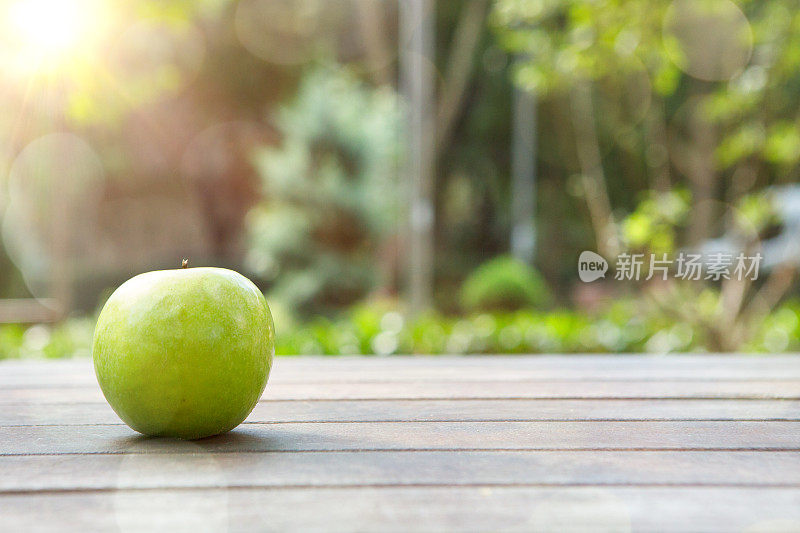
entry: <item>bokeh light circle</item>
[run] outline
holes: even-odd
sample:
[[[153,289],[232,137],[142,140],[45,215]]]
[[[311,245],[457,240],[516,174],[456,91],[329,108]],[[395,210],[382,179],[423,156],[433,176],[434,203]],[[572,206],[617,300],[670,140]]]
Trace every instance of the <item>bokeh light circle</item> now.
[[[213,181],[229,179],[230,173],[235,171],[244,164],[249,168],[250,164],[248,160],[249,152],[256,147],[263,136],[263,127],[256,122],[243,120],[218,123],[203,130],[199,133],[188,143],[181,161],[181,170],[183,177],[191,181]]]
[[[203,35],[193,24],[183,24],[177,27],[156,20],[142,20],[131,25],[119,36],[114,48],[116,61],[121,65],[124,78],[120,82],[122,87],[129,97],[136,99],[147,99],[150,93],[157,94],[163,90],[178,90],[194,79],[201,69],[206,57],[206,43]]]
[[[599,531],[624,533],[632,531],[631,506],[610,491],[592,488],[578,491],[571,494],[560,491],[545,493],[533,507],[528,523],[531,531]],[[579,513],[574,512],[578,507],[582,511]]]
[[[699,79],[709,81],[726,81],[738,75],[746,66],[750,59],[753,48],[753,33],[747,17],[737,5],[730,0],[674,0],[665,13],[663,28],[664,47],[671,61],[688,74]]]
[[[324,5],[323,0],[242,0],[237,6],[234,23],[237,35],[242,45],[253,55],[271,63],[286,65],[298,64],[304,61],[311,52],[315,36],[320,28],[320,21]]]
[[[21,151],[12,164],[9,175],[7,203],[3,219],[3,241],[8,255],[20,270],[34,296],[44,296],[47,275],[52,261],[51,249],[55,239],[68,239],[63,245],[77,256],[88,253],[83,247],[90,245],[82,236],[90,233],[95,223],[93,209],[88,208],[99,193],[99,186],[104,174],[103,166],[95,150],[82,138],[70,133],[54,133],[34,140]]]
[[[134,451],[123,454],[118,468],[113,503],[117,526],[121,532],[158,531],[194,531],[225,532],[229,527],[229,498],[225,473],[215,455],[196,443],[186,441],[164,440],[143,441],[144,445],[150,444],[156,447],[160,444],[180,449],[182,453],[139,453],[143,450],[136,450],[143,442],[136,441],[129,447]],[[198,486],[206,487],[208,490],[192,490]],[[154,489],[149,491],[139,490],[143,488]]]

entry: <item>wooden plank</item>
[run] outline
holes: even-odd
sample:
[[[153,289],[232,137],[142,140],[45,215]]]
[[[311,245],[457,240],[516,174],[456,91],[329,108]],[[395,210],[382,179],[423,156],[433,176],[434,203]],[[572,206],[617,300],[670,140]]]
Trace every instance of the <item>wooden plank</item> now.
[[[539,383],[580,384],[589,382],[594,383],[624,384],[632,382],[646,383],[655,382],[706,382],[716,380],[734,383],[744,383],[753,381],[779,383],[800,383],[800,378],[771,376],[763,378],[729,378],[709,376],[698,378],[681,377],[673,378],[666,376],[647,378],[599,378],[559,376],[549,377],[527,377],[522,373],[511,376],[508,372],[484,373],[469,371],[462,372],[432,373],[425,376],[418,376],[408,373],[388,374],[380,375],[376,372],[343,373],[320,376],[310,372],[303,375],[274,372],[269,381],[274,386],[315,385],[366,385],[435,384],[491,383],[495,382],[527,384],[534,386]],[[56,375],[12,377],[0,380],[0,389],[55,389],[94,388],[99,385],[93,373],[84,375]]]
[[[302,383],[269,383],[262,400],[286,400],[307,401],[311,400],[404,399],[419,399],[550,398],[574,399],[579,398],[727,398],[731,399],[742,398],[800,400],[800,381],[701,381],[693,382],[679,381],[647,382],[544,382],[534,383],[493,381],[489,382],[395,383],[332,383],[323,385]],[[98,387],[88,388],[0,389],[0,404],[61,403],[101,403],[105,401]]]
[[[800,420],[800,401],[782,400],[753,400],[749,401],[727,400],[564,400],[490,399],[486,400],[447,400],[347,401],[271,401],[258,404],[245,423],[264,424],[283,422],[428,421],[592,420]],[[0,410],[0,427],[20,425],[66,425],[123,424],[106,403],[70,404],[37,404],[21,404]]]
[[[440,449],[488,450],[493,449],[731,449],[783,449],[800,450],[800,422],[581,422],[469,422],[295,423],[244,426],[228,434],[191,443],[166,439],[149,439],[141,436],[124,426],[32,426],[4,428],[0,436],[0,455],[75,453],[175,453],[196,450],[198,445],[208,453],[219,452],[360,450],[417,450]]]
[[[699,532],[740,531],[761,532],[796,531],[800,523],[800,489],[629,487],[571,487],[567,488],[474,486],[470,487],[448,487],[273,489],[234,489],[147,491],[117,491],[94,493],[55,493],[0,496],[0,531],[90,531],[107,530],[138,531],[229,531],[233,532],[272,531],[499,531],[686,531]]]
[[[779,383],[793,384],[800,383],[800,378],[789,377],[741,378],[730,378],[708,376],[701,378],[678,377],[672,378],[665,376],[649,378],[610,378],[554,377],[536,377],[528,378],[520,375],[510,376],[505,373],[482,373],[469,371],[461,375],[452,372],[441,375],[413,376],[391,375],[378,376],[376,372],[318,376],[308,373],[303,376],[282,374],[278,376],[270,376],[269,382],[274,386],[314,385],[389,385],[394,386],[404,384],[456,384],[473,383],[480,384],[497,382],[534,385],[541,383],[551,383],[579,385],[586,382],[595,383],[624,384],[632,382],[646,383],[657,382],[705,382],[718,380],[733,383],[743,383],[755,381],[762,383]],[[19,389],[27,389],[32,390],[54,388],[58,389],[93,388],[98,386],[96,378],[92,375],[45,376],[37,377],[30,376],[0,380],[0,390]]]
[[[0,531],[129,529],[331,530],[601,530],[777,530],[800,525],[800,358],[734,358],[699,356],[680,358],[590,356],[564,357],[309,359],[279,359],[266,395],[246,424],[230,434],[196,442],[143,438],[119,423],[94,384],[90,361],[0,364],[0,429]]]
[[[800,356],[745,357],[732,355],[659,357],[644,355],[616,355],[612,356],[504,356],[461,357],[443,356],[398,356],[387,358],[278,357],[271,378],[275,383],[425,381],[514,381],[637,380],[641,381],[684,380],[800,380]],[[91,361],[86,359],[51,361],[0,361],[0,388],[44,386],[93,386],[95,382]]]
[[[0,457],[0,492],[75,490],[143,489],[189,487],[281,487],[399,485],[433,486],[450,485],[578,485],[601,484],[628,485],[697,485],[800,486],[800,454],[785,452],[615,452],[508,452],[504,451],[486,452],[440,451],[434,452],[330,452],[288,453],[206,453],[199,444],[194,453],[166,454],[11,456]]]

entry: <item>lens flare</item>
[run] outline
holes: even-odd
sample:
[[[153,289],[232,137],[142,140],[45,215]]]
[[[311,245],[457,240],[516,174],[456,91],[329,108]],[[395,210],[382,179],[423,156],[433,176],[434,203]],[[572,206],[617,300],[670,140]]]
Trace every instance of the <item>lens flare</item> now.
[[[99,10],[98,2],[90,0],[19,0],[9,6],[8,19],[14,39],[21,48],[46,58],[60,57],[73,51],[93,35]]]

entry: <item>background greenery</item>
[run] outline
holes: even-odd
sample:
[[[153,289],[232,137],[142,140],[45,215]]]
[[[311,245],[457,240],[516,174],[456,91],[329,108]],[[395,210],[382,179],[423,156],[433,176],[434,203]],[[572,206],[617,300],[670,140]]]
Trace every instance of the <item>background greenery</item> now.
[[[129,35],[131,23],[147,38],[110,40],[107,49],[74,56],[52,71],[28,78],[10,71],[0,98],[6,109],[23,109],[24,120],[0,119],[4,176],[0,181],[3,240],[0,249],[0,298],[49,297],[47,276],[68,270],[74,299],[58,323],[0,323],[0,357],[87,355],[94,316],[113,287],[137,272],[174,265],[186,254],[194,263],[230,266],[253,278],[266,293],[275,313],[280,354],[748,351],[800,350],[800,309],[795,256],[778,260],[754,283],[577,281],[576,260],[581,250],[596,250],[609,259],[622,252],[675,254],[726,237],[742,250],[756,251],[762,241],[790,231],[777,206],[797,181],[800,162],[800,12],[793,0],[476,0],[435,2],[436,129],[434,198],[434,309],[413,318],[405,305],[407,252],[404,120],[407,114],[399,82],[398,4],[391,2],[238,1],[169,2],[132,0],[116,6],[107,34]],[[47,194],[59,173],[36,166],[41,188],[16,187],[13,170],[26,148],[44,135],[67,131],[89,143],[105,172],[63,207],[72,235],[66,257],[55,257],[57,203]],[[536,99],[536,205],[529,223],[536,228],[537,254],[531,264],[511,257],[513,105],[515,90]],[[127,223],[120,205],[142,206],[142,214]],[[90,230],[82,216],[96,211],[98,230]]]
[[[567,310],[548,312],[526,311],[472,314],[458,317],[448,317],[433,313],[408,322],[391,302],[369,302],[354,307],[337,319],[317,318],[305,324],[294,324],[277,312],[277,354],[282,355],[319,354],[328,355],[454,354],[547,353],[702,352],[715,348],[706,330],[699,326],[658,313],[647,313],[647,307],[629,300],[618,302],[596,315]],[[0,326],[0,353],[6,358],[29,357],[43,358],[81,357],[90,355],[94,319],[72,319],[57,326],[39,324],[34,326],[8,325]],[[793,299],[782,304],[767,317],[739,349],[756,353],[794,352],[800,350],[800,301]],[[705,300],[713,305],[713,295],[706,295]]]

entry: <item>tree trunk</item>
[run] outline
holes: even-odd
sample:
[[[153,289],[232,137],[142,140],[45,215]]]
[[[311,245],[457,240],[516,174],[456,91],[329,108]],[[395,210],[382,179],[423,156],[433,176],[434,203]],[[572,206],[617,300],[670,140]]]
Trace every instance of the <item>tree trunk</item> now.
[[[531,94],[516,87],[513,102],[512,179],[512,227],[511,242],[512,254],[520,260],[530,263],[534,260],[536,236],[534,223],[536,190],[536,98]]]
[[[585,82],[574,85],[571,95],[571,109],[573,126],[575,133],[579,163],[581,167],[581,174],[583,189],[597,241],[598,252],[610,260],[619,253],[620,248],[606,184],[595,127],[594,110],[590,85]]]
[[[408,108],[406,179],[409,186],[409,271],[408,275],[409,311],[413,316],[432,306],[434,254],[433,230],[434,212],[432,196],[435,173],[435,128],[434,117],[435,107],[434,65],[434,31],[433,2],[429,0],[404,0],[400,5],[401,40],[403,47],[401,52],[402,86]]]
[[[364,50],[366,61],[373,81],[378,85],[388,85],[392,78],[392,71],[391,67],[392,59],[392,49],[386,34],[386,24],[382,10],[385,4],[377,0],[358,0],[356,7],[358,14],[362,36],[364,43]]]
[[[483,31],[487,4],[486,0],[472,0],[467,2],[461,14],[450,49],[440,98],[437,113],[437,120],[436,141],[437,153],[441,153],[449,141],[453,126],[463,104],[464,97],[473,68],[475,51],[479,43]]]
[[[690,143],[688,160],[693,204],[689,223],[688,236],[688,243],[692,246],[697,246],[710,237],[714,227],[715,217],[714,202],[717,176],[714,170],[714,153],[715,145],[712,126],[695,111],[690,119]]]

